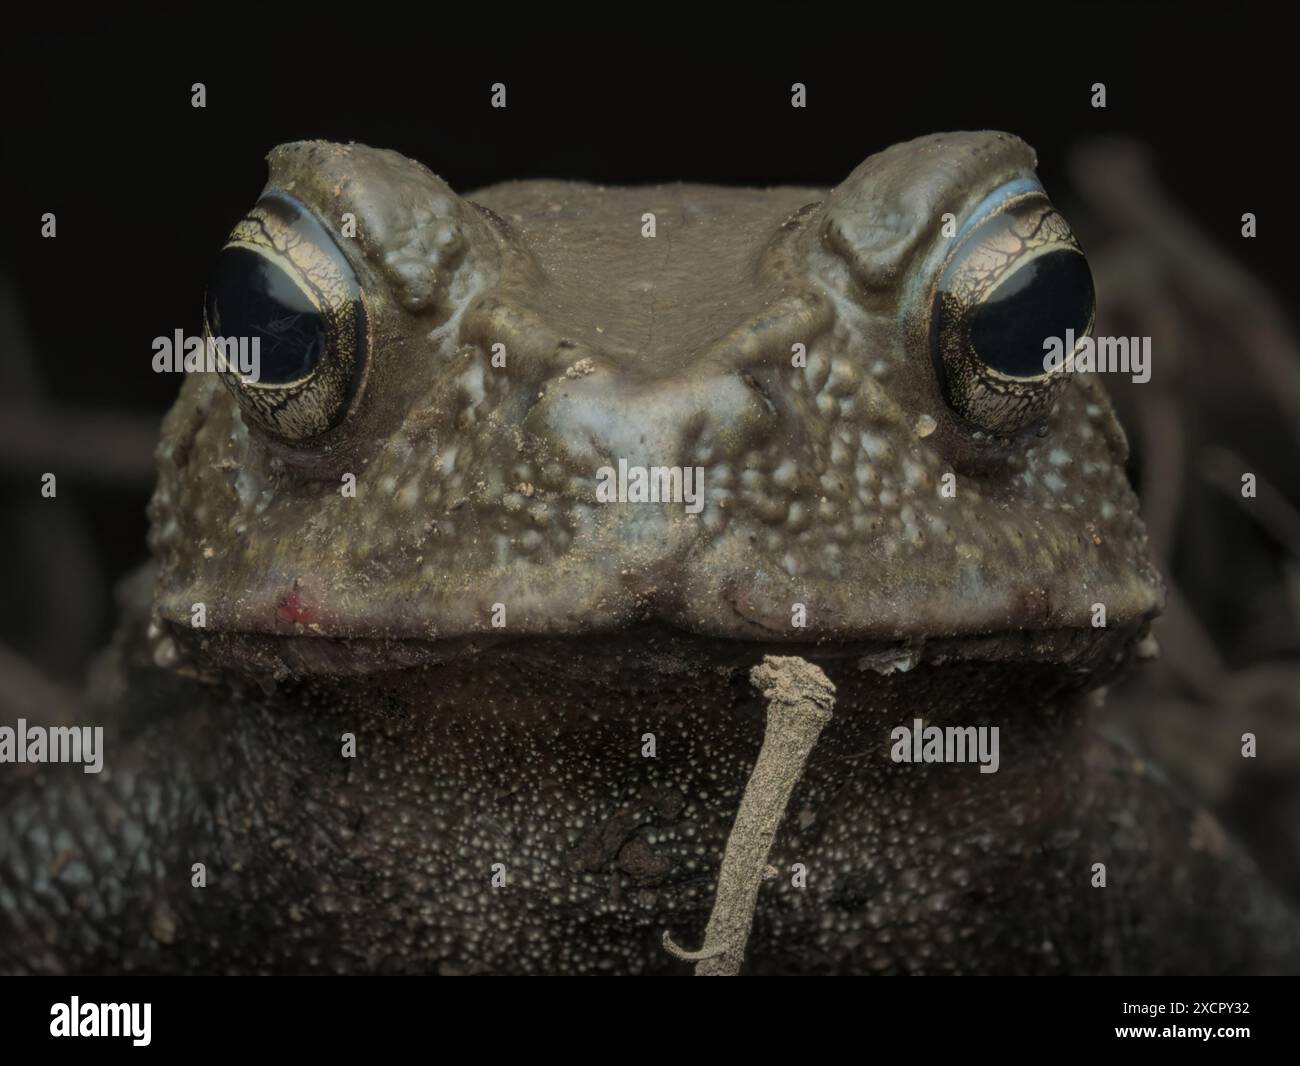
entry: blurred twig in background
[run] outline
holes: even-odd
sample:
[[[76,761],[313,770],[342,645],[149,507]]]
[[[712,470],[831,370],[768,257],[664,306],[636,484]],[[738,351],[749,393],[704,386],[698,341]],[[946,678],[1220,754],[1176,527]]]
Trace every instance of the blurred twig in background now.
[[[1084,237],[1098,286],[1098,335],[1151,336],[1154,368],[1150,381],[1140,386],[1111,377],[1107,383],[1130,435],[1152,549],[1171,586],[1166,612],[1156,628],[1163,656],[1117,690],[1110,701],[1110,722],[1218,814],[1252,847],[1260,865],[1293,899],[1300,900],[1300,505],[1300,470],[1300,341],[1276,299],[1164,194],[1146,150],[1134,141],[1108,140],[1083,143],[1073,154],[1069,173],[1082,209],[1068,214]],[[1257,736],[1258,758],[1243,758],[1241,736],[1249,731]],[[1255,474],[1256,496],[1242,496],[1244,473]]]

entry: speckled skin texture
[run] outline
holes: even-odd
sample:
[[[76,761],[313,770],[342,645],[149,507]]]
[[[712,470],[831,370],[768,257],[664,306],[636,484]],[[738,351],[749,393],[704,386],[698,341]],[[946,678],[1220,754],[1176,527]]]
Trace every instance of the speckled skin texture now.
[[[190,376],[162,431],[151,540],[157,562],[150,602],[129,601],[118,640],[97,671],[92,712],[110,726],[105,774],[57,766],[0,779],[0,961],[17,971],[689,973],[658,945],[665,928],[687,945],[705,928],[726,835],[762,737],[762,710],[745,677],[765,652],[804,654],[837,686],[837,707],[793,798],[770,861],[782,875],[761,889],[746,973],[1199,972],[1295,968],[1295,928],[1209,817],[1184,808],[1146,768],[1093,734],[1087,695],[1127,668],[1163,596],[1122,466],[1127,448],[1100,386],[1072,379],[1046,418],[1005,439],[974,431],[944,405],[926,347],[929,294],[944,253],[937,220],[970,211],[992,188],[1032,173],[1033,153],[1013,136],[984,133],[928,137],[870,157],[836,190],[610,189],[542,181],[501,185],[460,198],[424,168],[391,152],[311,142],[274,150],[268,189],[297,198],[332,232],[361,283],[371,334],[364,380],[352,411],[323,438],[294,446],[262,432],[214,376]],[[1001,728],[1001,769],[891,763],[888,732],[913,720]],[[596,468],[618,462],[705,467],[705,509],[595,502]],[[1107,863],[1109,887],[1091,888],[1092,863]],[[208,888],[191,888],[191,863],[206,863]],[[808,867],[807,888],[789,886],[794,862]],[[806,345],[808,367],[791,366],[791,345]],[[1107,604],[1108,627],[1092,628],[1095,602]],[[957,475],[955,498],[937,492],[943,474]],[[340,236],[343,213],[356,215],[357,237]],[[657,236],[641,237],[643,213],[656,214]],[[189,626],[196,602],[206,604],[206,628]],[[357,736],[357,758],[340,756],[346,732]],[[791,627],[792,604],[806,605],[807,626]],[[657,758],[641,756],[645,732],[656,734]],[[356,498],[338,492],[347,472],[357,475]]]

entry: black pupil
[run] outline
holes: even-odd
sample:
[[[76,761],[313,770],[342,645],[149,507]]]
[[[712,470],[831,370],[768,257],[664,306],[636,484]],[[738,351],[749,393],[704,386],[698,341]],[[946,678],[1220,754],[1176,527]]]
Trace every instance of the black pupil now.
[[[213,337],[249,339],[259,341],[260,383],[281,384],[299,380],[310,374],[322,358],[326,343],[325,322],[302,290],[278,265],[253,250],[235,247],[221,251],[207,291],[208,324]]]
[[[1077,340],[1088,326],[1094,303],[1094,290],[1090,271],[1084,257],[1074,251],[1061,251],[1042,254],[1016,270],[971,312],[969,340],[982,361],[993,369],[1012,377],[1034,377],[1044,374],[1045,340],[1056,336],[1064,346],[1066,329],[1072,329]]]

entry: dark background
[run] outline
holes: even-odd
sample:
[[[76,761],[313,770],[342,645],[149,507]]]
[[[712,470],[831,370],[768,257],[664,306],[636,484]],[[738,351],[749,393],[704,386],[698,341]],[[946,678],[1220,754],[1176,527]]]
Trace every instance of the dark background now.
[[[422,16],[417,8],[304,8],[282,19],[247,10],[76,20],[51,9],[42,29],[10,31],[0,49],[4,120],[4,234],[0,254],[0,545],[8,565],[0,589],[0,651],[6,667],[72,689],[112,630],[112,585],[146,557],[144,509],[152,483],[151,446],[180,381],[151,372],[152,338],[179,329],[198,332],[205,276],[231,225],[260,192],[266,151],[285,140],[321,138],[390,147],[427,164],[460,193],[504,179],[553,176],[614,184],[671,181],[832,186],[874,151],[923,134],[951,129],[1007,129],[1038,149],[1042,181],[1082,237],[1099,278],[1099,315],[1155,337],[1157,385],[1136,390],[1110,380],[1135,450],[1131,470],[1157,534],[1155,553],[1176,594],[1159,633],[1167,658],[1112,699],[1115,728],[1157,759],[1252,844],[1269,873],[1300,901],[1300,475],[1295,464],[1297,408],[1277,405],[1298,362],[1292,310],[1296,133],[1293,34],[1263,6],[1046,5],[943,8],[867,5],[704,8],[602,6],[568,24],[559,12],[520,17],[506,5]],[[1114,136],[1144,156],[1170,212],[1204,241],[1187,254],[1161,249],[1151,231],[1106,217],[1079,178],[1078,148]],[[1263,478],[1270,503],[1249,513],[1211,483],[1236,477],[1238,457]],[[1244,727],[1262,729],[1273,755],[1244,778],[1233,739]],[[59,507],[41,506],[38,478],[47,469],[59,473]],[[790,108],[791,83],[807,84],[808,108]],[[1240,216],[1255,212],[1260,236],[1242,240]],[[58,238],[41,239],[40,215],[57,214]],[[505,82],[509,107],[490,108],[490,86]],[[1224,448],[1231,455],[1226,479],[1206,472]],[[207,108],[191,108],[192,83],[206,84]],[[1092,83],[1106,83],[1107,108],[1091,107]],[[1219,308],[1214,296],[1242,286],[1247,296]],[[1260,370],[1262,349],[1282,371],[1279,381]],[[1114,191],[1123,198],[1128,171],[1115,167]]]

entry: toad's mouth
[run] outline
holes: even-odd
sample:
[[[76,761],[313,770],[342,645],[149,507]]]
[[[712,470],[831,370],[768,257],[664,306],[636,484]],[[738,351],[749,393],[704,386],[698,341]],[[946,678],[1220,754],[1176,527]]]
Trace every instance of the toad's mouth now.
[[[752,640],[706,636],[657,622],[640,623],[622,630],[573,636],[487,634],[438,640],[416,637],[339,637],[312,633],[270,634],[242,631],[202,631],[175,623],[162,626],[158,640],[167,644],[167,656],[202,675],[217,677],[227,670],[260,683],[418,673],[482,663],[486,668],[529,661],[615,663],[618,670],[654,674],[706,672],[732,662],[739,669],[760,661],[765,654],[797,654],[814,662],[886,678],[948,663],[1031,664],[1076,676],[1089,686],[1104,684],[1138,657],[1152,654],[1148,617],[1097,627],[1019,629],[944,636],[918,636],[898,640],[826,639],[810,644],[777,639]]]
[[[433,600],[408,590],[387,598],[379,588],[311,577],[245,583],[239,596],[201,595],[197,587],[159,585],[153,609],[173,646],[194,659],[274,678],[365,675],[447,662],[525,643],[569,656],[597,645],[607,654],[626,655],[668,639],[699,649],[745,649],[754,661],[766,653],[863,659],[887,673],[934,661],[1032,661],[1086,670],[1138,643],[1163,605],[1163,587],[1149,569],[1114,560],[1081,575],[995,571],[978,581],[935,583],[932,568],[891,571],[872,584],[776,586],[768,573],[753,570],[745,580],[710,567],[652,566],[626,569],[612,582],[591,582],[570,567],[537,573],[529,584],[516,581],[508,594],[472,587],[462,596]],[[197,603],[205,605],[201,624],[192,615]]]

